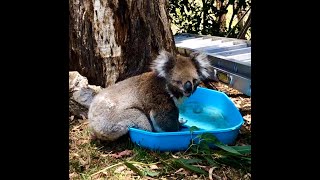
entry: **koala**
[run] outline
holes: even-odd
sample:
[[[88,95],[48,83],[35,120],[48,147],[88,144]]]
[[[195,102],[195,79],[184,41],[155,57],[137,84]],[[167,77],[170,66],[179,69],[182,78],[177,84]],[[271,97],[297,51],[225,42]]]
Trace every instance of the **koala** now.
[[[93,137],[103,140],[109,141],[113,141],[128,133],[130,127],[156,132],[170,132],[179,131],[180,127],[179,116],[179,106],[184,100],[192,95],[201,81],[209,77],[209,74],[212,69],[208,59],[204,53],[196,52],[192,53],[188,57],[180,55],[173,56],[172,54],[164,50],[162,50],[157,57],[151,64],[151,71],[126,79],[108,87],[97,94],[93,99],[88,112],[89,129],[91,130]]]

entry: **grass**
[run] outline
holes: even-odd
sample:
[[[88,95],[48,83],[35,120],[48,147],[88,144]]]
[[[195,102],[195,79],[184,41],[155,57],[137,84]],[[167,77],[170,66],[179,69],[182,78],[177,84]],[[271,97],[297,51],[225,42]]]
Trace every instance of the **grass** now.
[[[101,142],[93,141],[89,141],[88,131],[84,127],[87,125],[83,125],[84,128],[70,130],[73,138],[70,143],[71,147],[70,152],[70,179],[145,179],[151,179],[155,178],[166,179],[170,178],[179,179],[192,179],[196,178],[201,179],[207,179],[209,170],[214,167],[216,176],[223,177],[228,177],[232,179],[238,179],[250,173],[250,168],[243,167],[243,169],[216,163],[212,157],[222,157],[218,150],[214,154],[204,155],[202,153],[186,152],[177,152],[173,153],[169,152],[160,153],[141,148],[131,143],[131,142],[127,136],[112,144],[101,144]],[[127,150],[133,153],[128,156],[125,156],[117,158],[112,157],[110,155]],[[203,157],[208,158],[212,161],[205,162],[200,158]]]
[[[208,149],[204,146],[194,145],[186,152],[165,152],[161,153],[141,148],[131,142],[127,135],[114,142],[110,143],[90,139],[90,134],[87,127],[87,120],[71,118],[69,132],[69,179],[81,179],[85,180],[102,179],[178,179],[251,179],[251,170],[250,163],[248,164],[248,159],[252,159],[250,155],[239,156],[231,153],[227,150],[220,149]],[[241,130],[235,145],[243,146],[244,145],[250,145],[251,134],[250,129],[250,119],[247,111],[243,115],[246,122]],[[241,94],[231,94],[235,91],[224,87],[223,91],[230,95],[234,101],[236,105],[240,107],[241,113],[241,106],[248,107],[250,97],[245,97]],[[236,151],[241,151],[235,147]],[[246,102],[243,104],[240,102]]]

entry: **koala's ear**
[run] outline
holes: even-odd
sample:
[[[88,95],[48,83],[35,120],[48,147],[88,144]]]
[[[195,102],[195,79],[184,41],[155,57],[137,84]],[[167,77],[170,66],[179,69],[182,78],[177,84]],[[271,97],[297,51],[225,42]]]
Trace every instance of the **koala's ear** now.
[[[165,77],[169,74],[167,73],[173,68],[174,64],[174,59],[173,55],[165,50],[161,50],[159,54],[155,60],[151,63],[151,67],[152,71],[154,71],[157,75],[157,76],[166,78]]]
[[[195,65],[200,76],[202,80],[206,79],[210,77],[210,74],[213,70],[213,68],[207,56],[204,52],[196,51],[195,51],[191,53],[190,56]]]

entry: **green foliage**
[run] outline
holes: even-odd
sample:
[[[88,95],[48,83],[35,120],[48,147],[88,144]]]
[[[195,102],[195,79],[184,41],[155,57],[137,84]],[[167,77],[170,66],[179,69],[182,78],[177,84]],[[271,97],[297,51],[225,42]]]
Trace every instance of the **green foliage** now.
[[[142,148],[134,144],[133,150],[133,156],[128,158],[123,161],[105,168],[97,172],[90,175],[91,177],[97,174],[114,170],[113,168],[117,166],[124,165],[141,177],[149,176],[150,177],[160,177],[173,172],[181,168],[203,176],[209,176],[208,169],[213,168],[220,168],[226,165],[240,170],[245,173],[251,171],[251,145],[239,146],[229,146],[220,142],[212,133],[198,133],[200,129],[193,125],[190,129],[192,139],[188,149],[184,152],[158,152]],[[81,170],[78,170],[84,180],[89,175],[81,174]]]
[[[181,159],[174,160],[174,162],[178,167],[182,167],[183,168],[191,171],[196,173],[203,174],[207,174],[205,175],[209,174],[207,172],[203,170],[198,167],[191,165],[193,163],[189,160],[191,159],[185,159],[179,158]]]
[[[189,128],[190,132],[193,133],[193,132],[201,129],[197,128],[199,127],[193,126]]]
[[[135,172],[139,175],[143,177],[144,175],[145,177],[145,173],[141,171],[131,163],[125,161],[124,164],[129,168]]]
[[[251,145],[241,146],[229,146],[224,144],[217,139],[213,134],[209,133],[203,133],[196,136],[195,139],[199,139],[198,143],[193,145],[194,139],[190,145],[189,152],[190,153],[194,153],[197,155],[201,155],[200,157],[207,162],[212,165],[224,164],[238,168],[245,167],[249,167],[251,163]]]
[[[181,158],[174,160],[174,164],[179,167],[192,171],[196,173],[208,175],[208,173],[194,165],[199,164],[214,167],[219,167],[224,164],[231,166],[235,168],[240,168],[250,170],[251,160],[251,145],[241,146],[229,146],[224,144],[217,139],[213,134],[209,133],[203,133],[196,136],[191,142],[190,147],[185,153],[187,156],[187,158]],[[191,133],[194,133],[195,130],[199,130],[194,125],[190,130]]]
[[[169,14],[171,18],[173,24],[177,29],[177,33],[187,33],[208,35],[221,36],[225,36],[228,34],[229,37],[236,37],[240,30],[241,26],[239,24],[234,28],[232,25],[235,19],[236,15],[244,12],[251,7],[251,0],[186,0],[169,0]],[[232,7],[232,15],[228,20],[226,17],[229,7]],[[227,27],[227,23],[229,24]]]
[[[189,171],[193,172],[197,174],[202,174],[208,177],[208,171],[200,167],[214,167],[219,168],[223,165],[227,165],[235,168],[242,169],[245,171],[250,171],[251,161],[251,145],[241,146],[229,146],[224,144],[217,139],[213,134],[209,133],[202,133],[195,136],[191,142],[188,151],[175,153],[175,155],[171,152],[162,153],[158,152],[155,152],[135,146],[134,149],[134,157],[133,159],[137,162],[131,161],[124,161],[124,164],[129,168],[142,177],[147,176],[154,177],[158,177],[164,174],[169,170],[182,168]],[[200,130],[196,126],[190,127],[190,132],[194,135],[195,131]],[[151,165],[163,166],[162,167],[160,172],[160,169],[155,170],[151,170]]]

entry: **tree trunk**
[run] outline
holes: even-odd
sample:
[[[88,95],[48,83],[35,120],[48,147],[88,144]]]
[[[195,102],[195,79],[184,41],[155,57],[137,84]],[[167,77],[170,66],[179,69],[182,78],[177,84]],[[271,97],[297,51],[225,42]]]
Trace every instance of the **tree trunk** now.
[[[240,31],[237,37],[239,39],[246,39],[246,36],[245,38],[247,31],[251,25],[251,13],[250,13],[245,24]]]
[[[242,18],[245,13],[246,12],[244,12],[240,10],[239,12],[238,10],[237,16],[238,22],[240,19],[240,22],[238,23],[239,29],[243,29],[244,23],[244,22]]]
[[[218,16],[219,30],[221,34],[226,31],[226,17],[227,9],[228,7],[230,2],[228,1],[226,5],[226,2],[221,0],[217,0],[216,2],[217,4],[217,8],[219,11]]]
[[[159,51],[163,48],[170,52],[174,53],[175,47],[168,17],[167,0],[74,0],[69,0],[70,17],[69,22],[69,71],[77,71],[82,75],[88,78],[89,84],[97,85],[102,87],[106,87],[116,82],[149,70],[148,67],[151,61],[155,58]]]

